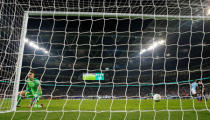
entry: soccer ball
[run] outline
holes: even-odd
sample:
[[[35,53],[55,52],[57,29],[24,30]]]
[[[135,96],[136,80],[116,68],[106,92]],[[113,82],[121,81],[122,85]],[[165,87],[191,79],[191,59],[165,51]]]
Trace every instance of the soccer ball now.
[[[160,94],[156,94],[153,96],[153,100],[156,102],[159,102],[161,98]]]

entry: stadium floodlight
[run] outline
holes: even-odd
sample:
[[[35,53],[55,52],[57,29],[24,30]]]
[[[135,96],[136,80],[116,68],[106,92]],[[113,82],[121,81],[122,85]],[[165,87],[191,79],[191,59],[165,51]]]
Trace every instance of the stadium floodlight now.
[[[207,10],[207,15],[210,15],[210,6]]]
[[[39,49],[39,46],[35,44],[33,47],[36,49]]]
[[[33,42],[29,42],[29,46],[33,47],[34,45],[34,43]]]
[[[157,41],[159,42],[157,43],[162,45],[166,42],[164,40],[160,40],[161,41]]]
[[[150,46],[146,49],[143,49],[140,53],[140,55],[147,51],[152,50],[159,46],[164,44],[166,42],[163,40],[159,40],[161,41],[155,42]]]
[[[44,51],[45,49],[44,48],[40,48],[40,50]]]
[[[34,47],[32,48],[38,49],[42,51],[47,54],[50,53],[45,49],[40,47],[36,44],[34,42],[30,41],[27,39],[23,40],[30,45],[28,46]]]
[[[141,50],[140,55],[144,53],[145,51],[146,53],[146,49],[142,49],[142,52]]]
[[[49,52],[45,50],[44,53],[48,54]]]
[[[34,48],[36,49],[40,49],[38,45],[32,42],[29,42],[29,45]]]
[[[155,48],[159,45],[158,42],[154,42],[148,49],[149,50],[151,50]]]
[[[26,43],[30,42],[29,41],[28,38],[25,38],[24,41]]]
[[[46,49],[42,48],[40,48],[40,50],[47,54],[49,53]]]

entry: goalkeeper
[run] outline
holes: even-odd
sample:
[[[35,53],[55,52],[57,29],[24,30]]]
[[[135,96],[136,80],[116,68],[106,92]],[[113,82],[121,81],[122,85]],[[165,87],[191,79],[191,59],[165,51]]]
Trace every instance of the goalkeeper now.
[[[37,104],[42,94],[41,84],[40,83],[38,79],[36,78],[34,78],[34,71],[31,70],[28,75],[28,79],[26,81],[27,86],[25,91],[18,92],[17,107],[20,107],[20,105],[22,98],[32,98],[31,104],[29,105],[30,109],[32,107],[39,108],[43,108],[43,104],[37,105],[39,104]]]

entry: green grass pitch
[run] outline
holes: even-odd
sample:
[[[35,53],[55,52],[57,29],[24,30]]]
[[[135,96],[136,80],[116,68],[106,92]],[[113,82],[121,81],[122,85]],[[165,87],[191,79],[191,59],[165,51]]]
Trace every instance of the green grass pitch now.
[[[38,102],[44,104],[44,108],[32,108],[32,113],[28,107],[29,102],[31,101],[27,99],[22,101],[21,108],[17,108],[17,112],[5,113],[0,113],[0,120],[10,120],[13,115],[13,120],[22,120],[30,118],[30,120],[44,120],[42,119],[50,120],[60,120],[62,116],[62,120],[77,120],[79,117],[79,120],[93,120],[91,119],[100,120],[140,120],[138,119],[145,120],[169,120],[167,119],[174,120],[182,120],[183,117],[186,120],[210,120],[210,111],[208,111],[210,108],[210,101],[204,102],[198,102],[197,100],[185,99],[180,100],[178,99],[161,100],[160,102],[155,102],[152,100],[141,100],[137,99],[119,100],[113,100],[113,101],[109,99],[105,100],[66,100],[62,99],[58,100],[45,100],[43,99]],[[169,110],[174,110],[172,111],[166,111]]]

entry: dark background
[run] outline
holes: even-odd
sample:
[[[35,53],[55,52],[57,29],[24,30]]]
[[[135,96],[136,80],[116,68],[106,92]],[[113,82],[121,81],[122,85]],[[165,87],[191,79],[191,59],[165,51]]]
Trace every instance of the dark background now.
[[[207,77],[209,77],[209,59],[210,55],[207,51],[210,49],[209,32],[210,25],[208,21],[194,20],[169,20],[143,19],[137,18],[133,19],[125,18],[103,18],[99,17],[57,16],[29,16],[27,38],[31,41],[37,42],[39,46],[48,50],[50,54],[46,54],[39,50],[36,50],[27,44],[25,45],[21,80],[24,80],[28,71],[31,69],[35,70],[37,76],[42,82],[42,84],[57,84],[66,85],[65,95],[69,88],[68,84],[73,86],[69,89],[77,92],[74,95],[85,94],[85,91],[89,91],[86,94],[95,95],[98,90],[100,91],[111,94],[113,90],[120,90],[117,94],[133,94],[138,95],[137,91],[144,82],[149,84],[177,82],[185,81]],[[90,73],[101,72],[105,73],[105,81],[82,81],[82,74],[88,72]],[[144,94],[154,91],[161,91],[162,94],[167,94],[166,90],[171,89],[169,84],[168,86],[163,85],[161,86],[149,86],[143,87]],[[148,51],[141,55],[139,54],[141,50],[147,48],[155,41],[164,40],[165,44],[158,47],[153,50]],[[59,95],[60,88],[65,88],[57,86],[49,87],[46,90],[52,89],[53,93],[57,90]],[[182,84],[177,84],[173,86],[174,90],[173,92],[176,93]],[[101,84],[110,86],[107,88],[102,88],[104,87],[99,88]],[[189,93],[189,83],[188,81],[186,89],[187,93]],[[125,89],[131,89],[130,92],[126,93]],[[98,85],[98,87],[87,86],[90,85]],[[117,85],[116,89],[111,85]],[[124,84],[126,86],[120,86],[120,84]],[[43,89],[45,89],[46,85],[43,85]],[[69,92],[69,94],[74,94],[74,92]],[[130,85],[133,85],[137,87],[131,87]],[[109,70],[105,70],[105,68],[109,68]],[[79,85],[79,87],[73,85]]]

